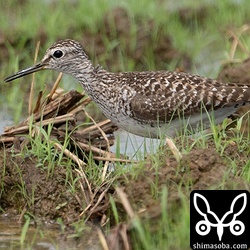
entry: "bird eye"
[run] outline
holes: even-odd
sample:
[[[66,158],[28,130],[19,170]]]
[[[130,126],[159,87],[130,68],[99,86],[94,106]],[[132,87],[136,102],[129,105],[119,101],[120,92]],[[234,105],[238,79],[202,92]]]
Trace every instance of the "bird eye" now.
[[[63,56],[63,52],[60,50],[56,50],[53,54],[54,57],[59,58]]]

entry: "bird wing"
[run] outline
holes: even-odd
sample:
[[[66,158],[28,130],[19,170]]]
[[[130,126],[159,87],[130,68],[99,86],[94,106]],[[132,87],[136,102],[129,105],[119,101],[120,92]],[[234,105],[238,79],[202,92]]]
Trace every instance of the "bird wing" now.
[[[226,106],[231,106],[243,103],[244,100],[250,102],[249,91],[249,87],[244,85],[228,84],[224,84],[208,78],[182,73],[171,72],[171,74],[168,72],[164,75],[162,71],[158,76],[156,75],[146,82],[145,82],[143,91],[137,90],[135,95],[131,100],[130,105],[134,118],[141,120],[148,120],[165,122],[176,117],[187,117],[194,113],[198,113],[202,110],[210,111]]]
[[[139,120],[158,121],[164,122],[168,121],[177,117],[187,117],[192,113],[196,113],[201,109],[200,102],[196,104],[191,102],[193,100],[186,98],[181,100],[181,98],[179,97],[175,99],[164,99],[162,95],[144,96],[140,94],[136,94],[131,101],[130,104],[133,115],[133,117]]]

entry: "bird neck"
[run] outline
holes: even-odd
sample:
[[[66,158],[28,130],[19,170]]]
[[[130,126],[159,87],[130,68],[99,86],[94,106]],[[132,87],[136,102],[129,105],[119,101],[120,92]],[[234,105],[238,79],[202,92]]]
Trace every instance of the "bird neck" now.
[[[94,74],[95,68],[90,60],[85,58],[83,61],[79,61],[79,65],[74,65],[74,68],[69,68],[71,69],[67,72],[63,72],[66,73],[67,73],[71,75],[79,81],[83,83],[84,82],[90,82],[93,80],[93,76]]]
[[[85,59],[81,61],[79,66],[76,65],[71,71],[69,74],[70,74],[80,82],[85,90],[86,91],[90,94],[91,94],[95,85],[99,83],[102,78],[103,74],[107,73],[107,71],[103,69],[100,65],[96,66],[94,66],[90,59],[85,58]]]

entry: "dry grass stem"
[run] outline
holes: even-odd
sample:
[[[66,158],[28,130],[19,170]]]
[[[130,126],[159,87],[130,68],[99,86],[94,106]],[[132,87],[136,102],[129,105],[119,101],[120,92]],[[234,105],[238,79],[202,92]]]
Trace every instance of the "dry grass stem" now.
[[[67,121],[73,121],[75,120],[75,116],[72,114],[67,114],[65,115],[60,116],[53,118],[52,118],[45,120],[39,121],[34,124],[34,127],[41,126],[45,126],[51,124],[51,123],[55,125],[55,124],[59,124],[64,122]],[[25,125],[17,127],[11,127],[5,130],[2,136],[19,135],[28,133],[29,131],[29,124]]]
[[[49,101],[53,99],[52,98],[56,91],[62,78],[63,74],[63,73],[60,72],[51,90],[48,96],[48,99]]]
[[[29,102],[28,111],[29,115],[31,115],[33,110],[32,103],[33,105],[34,93],[34,87],[35,73],[33,73],[32,76],[31,89],[30,87]],[[38,53],[40,45],[40,41],[38,41],[36,45],[34,60],[34,64],[36,63],[38,55]]]
[[[100,127],[110,123],[111,121],[108,119],[105,120],[98,123],[96,123],[93,125],[83,129],[79,131],[79,134],[85,134],[90,132],[91,131],[97,129],[95,128],[100,128]]]
[[[77,142],[77,145],[81,147],[79,148],[81,148],[89,152],[90,151],[91,151],[98,154],[103,156],[106,157],[110,158],[111,157],[116,158],[116,155],[114,153],[110,153],[106,151],[91,145],[80,142]]]
[[[94,159],[101,161],[117,162],[124,163],[128,163],[128,164],[132,163],[134,164],[140,162],[136,160],[125,159],[119,158],[109,157],[93,156]]]
[[[181,159],[182,157],[182,155],[179,150],[178,150],[176,146],[172,140],[168,138],[166,138],[166,142],[168,145],[171,151],[175,157],[178,163]]]
[[[90,116],[86,110],[84,110],[84,112],[89,119],[91,119],[91,120],[100,132],[103,137],[105,140],[107,144],[107,150],[110,151],[110,146],[109,141],[106,135],[99,125],[100,124],[96,123],[96,121]]]
[[[131,219],[133,219],[135,216],[135,214],[128,200],[127,196],[124,191],[120,187],[116,187],[115,190],[125,210],[130,218]]]
[[[102,231],[98,226],[97,230],[99,239],[103,250],[110,250],[108,246],[107,241],[104,234],[103,233]]]
[[[67,149],[63,148],[63,146],[58,143],[51,141],[51,142],[57,149],[61,150],[64,154],[65,155],[74,161],[77,165],[82,166],[86,166],[87,164],[81,160],[74,154]]]
[[[84,209],[88,209],[90,206],[90,201],[92,200],[93,194],[91,187],[87,178],[84,172],[81,168],[81,167],[79,168],[82,170],[76,169],[75,170],[81,178],[82,179],[79,179],[80,188],[81,188],[85,201],[86,205],[87,204],[89,205]],[[88,192],[87,194],[86,190],[83,185],[83,181],[82,183],[81,180],[84,180],[88,188]]]
[[[236,33],[232,30],[229,30],[228,33],[229,37],[232,38],[232,43],[231,48],[229,54],[230,52],[230,61],[234,61],[235,55],[237,48],[237,47],[241,47],[240,48],[244,53],[249,54],[249,52],[247,48],[243,44],[240,40],[241,35],[247,31],[249,31],[250,27],[250,26],[246,24],[242,26],[241,26],[238,32],[238,34],[234,34]]]

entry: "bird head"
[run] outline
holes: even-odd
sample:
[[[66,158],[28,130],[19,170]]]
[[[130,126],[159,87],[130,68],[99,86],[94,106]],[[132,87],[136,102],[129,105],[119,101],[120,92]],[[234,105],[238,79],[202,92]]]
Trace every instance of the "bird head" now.
[[[70,74],[77,78],[79,73],[85,69],[87,73],[89,67],[93,67],[86,54],[81,44],[73,40],[67,39],[55,43],[49,48],[46,51],[44,56],[40,62],[32,66],[18,72],[10,76],[5,78],[5,81],[8,82],[32,73],[43,70],[48,69],[59,71],[68,74]]]

